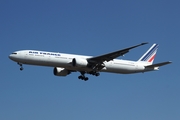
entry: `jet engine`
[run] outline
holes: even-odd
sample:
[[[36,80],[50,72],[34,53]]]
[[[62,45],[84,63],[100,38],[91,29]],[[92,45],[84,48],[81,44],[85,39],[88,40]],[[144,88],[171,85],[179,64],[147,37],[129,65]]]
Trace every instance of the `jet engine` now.
[[[88,61],[86,59],[78,58],[74,58],[72,61],[72,65],[75,67],[86,67],[88,65]]]
[[[54,75],[59,76],[66,76],[71,73],[70,71],[64,68],[56,67],[55,67],[53,71]]]

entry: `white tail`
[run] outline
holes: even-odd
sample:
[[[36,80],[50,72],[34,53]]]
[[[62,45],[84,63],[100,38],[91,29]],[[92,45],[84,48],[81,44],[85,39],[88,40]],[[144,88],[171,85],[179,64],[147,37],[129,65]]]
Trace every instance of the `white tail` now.
[[[138,61],[144,61],[148,62],[152,64],[155,58],[157,51],[159,45],[157,44],[153,44],[148,50]]]

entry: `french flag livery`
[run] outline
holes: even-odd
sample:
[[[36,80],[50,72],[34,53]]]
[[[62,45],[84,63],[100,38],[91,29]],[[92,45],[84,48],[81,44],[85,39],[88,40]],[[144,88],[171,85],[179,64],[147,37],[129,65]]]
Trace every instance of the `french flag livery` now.
[[[138,61],[144,61],[148,62],[152,64],[156,55],[157,51],[159,45],[157,44],[153,44],[149,49]]]

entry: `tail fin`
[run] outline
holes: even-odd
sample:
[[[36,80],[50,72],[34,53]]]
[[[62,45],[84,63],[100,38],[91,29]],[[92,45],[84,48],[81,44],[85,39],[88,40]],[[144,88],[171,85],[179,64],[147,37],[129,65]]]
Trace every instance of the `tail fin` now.
[[[159,45],[157,44],[153,44],[149,49],[138,61],[142,61],[149,62],[151,64],[152,64],[155,58],[157,51]]]

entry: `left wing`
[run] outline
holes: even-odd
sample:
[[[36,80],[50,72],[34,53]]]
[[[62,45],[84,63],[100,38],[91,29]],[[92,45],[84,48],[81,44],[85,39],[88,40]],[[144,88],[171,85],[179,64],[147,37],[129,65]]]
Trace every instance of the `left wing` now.
[[[131,47],[130,47],[120,50],[106,54],[90,58],[87,59],[90,64],[88,66],[94,70],[96,71],[97,70],[101,70],[104,66],[103,62],[107,61],[107,62],[112,60],[120,56],[122,56],[127,53],[132,49],[146,44],[148,43],[142,43]]]

